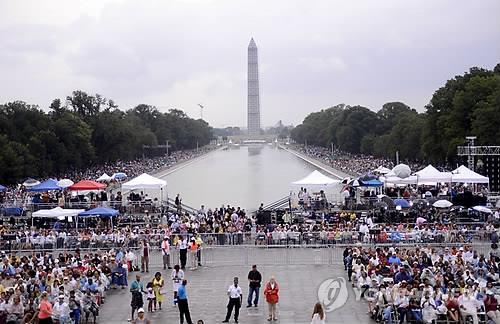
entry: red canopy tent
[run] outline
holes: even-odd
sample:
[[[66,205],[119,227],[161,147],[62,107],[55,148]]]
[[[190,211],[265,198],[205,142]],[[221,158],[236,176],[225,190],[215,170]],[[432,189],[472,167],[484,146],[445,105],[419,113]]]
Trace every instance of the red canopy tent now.
[[[99,183],[95,181],[89,180],[83,180],[69,187],[69,190],[75,191],[92,190],[101,190],[105,188],[106,188],[106,184]]]

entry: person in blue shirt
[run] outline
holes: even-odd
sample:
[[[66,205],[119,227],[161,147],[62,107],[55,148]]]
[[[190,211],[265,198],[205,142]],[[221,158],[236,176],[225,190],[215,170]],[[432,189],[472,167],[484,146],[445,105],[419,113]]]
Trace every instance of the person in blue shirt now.
[[[97,291],[98,286],[95,282],[94,283],[92,278],[88,278],[87,282],[85,286],[85,290],[90,290],[92,293],[96,293]]]
[[[183,279],[181,286],[178,289],[177,296],[178,302],[177,302],[179,310],[180,322],[182,324],[184,323],[184,317],[185,317],[187,324],[193,324],[190,314],[188,303],[187,294],[186,290],[187,280]]]
[[[142,294],[145,293],[143,284],[141,281],[141,277],[138,273],[136,276],[136,280],[134,280],[131,284],[130,291],[132,295],[131,306],[132,310],[131,311],[131,319],[129,319],[129,322],[134,320],[134,317],[135,311],[143,307],[144,304]]]
[[[395,231],[393,231],[390,236],[391,243],[392,242],[400,242],[402,238],[401,234],[399,232]]]
[[[393,254],[389,257],[388,262],[390,265],[397,264],[399,266],[401,265],[401,261],[399,257],[395,254],[397,253],[391,253]]]
[[[400,267],[400,272],[397,273],[394,278],[394,283],[397,284],[403,281],[409,282],[413,280],[412,279],[411,275],[407,272],[405,267]]]
[[[122,288],[123,289],[128,286],[127,279],[127,271],[123,266],[123,265],[120,261],[115,267],[113,270],[112,275],[112,280],[111,284],[114,289],[117,286],[121,286]]]

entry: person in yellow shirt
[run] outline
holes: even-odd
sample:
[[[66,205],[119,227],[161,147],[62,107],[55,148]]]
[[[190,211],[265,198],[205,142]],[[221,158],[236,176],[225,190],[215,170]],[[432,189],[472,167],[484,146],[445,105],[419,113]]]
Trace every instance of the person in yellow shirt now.
[[[174,235],[173,240],[173,245],[171,246],[175,246],[173,247],[177,246],[177,245],[179,241],[179,239],[178,235]]]
[[[202,266],[201,261],[201,256],[202,258],[201,252],[203,241],[200,234],[198,233],[196,236],[195,241],[197,245],[197,254],[198,266]]]

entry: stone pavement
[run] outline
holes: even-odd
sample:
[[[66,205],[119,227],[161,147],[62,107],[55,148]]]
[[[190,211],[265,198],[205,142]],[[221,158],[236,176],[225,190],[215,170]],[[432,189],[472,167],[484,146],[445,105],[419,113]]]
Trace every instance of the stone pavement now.
[[[258,308],[246,308],[246,299],[248,291],[248,283],[246,278],[251,266],[239,264],[231,266],[229,262],[223,262],[220,266],[211,261],[208,265],[201,267],[196,270],[186,270],[188,298],[192,319],[195,324],[198,319],[203,319],[206,324],[220,323],[225,317],[227,301],[226,291],[234,276],[238,276],[244,292],[244,304],[241,309],[239,322],[248,324],[267,323],[267,305],[264,300],[262,290]],[[266,282],[272,274],[280,285],[280,300],[278,308],[280,324],[309,324],[313,307],[318,300],[318,289],[323,281],[333,279],[346,275],[339,261],[334,264],[313,265],[303,264],[285,264],[271,265],[267,262],[263,265],[259,265],[258,256],[249,261],[255,261]],[[102,307],[99,318],[99,323],[126,323],[130,315],[130,303],[131,297],[129,291],[125,290],[113,290],[109,293],[105,303]],[[367,306],[362,302],[356,302],[353,289],[348,285],[348,300],[344,306],[327,314],[327,323],[369,323],[370,320],[366,314]],[[170,270],[165,271],[161,270],[166,282],[167,293],[162,311],[145,314],[154,323],[179,323],[178,309],[172,305],[172,286],[170,280]],[[161,269],[157,264],[150,269],[150,273],[143,276],[143,281],[150,279],[155,272]],[[296,249],[297,253],[304,254],[312,253],[311,249]]]

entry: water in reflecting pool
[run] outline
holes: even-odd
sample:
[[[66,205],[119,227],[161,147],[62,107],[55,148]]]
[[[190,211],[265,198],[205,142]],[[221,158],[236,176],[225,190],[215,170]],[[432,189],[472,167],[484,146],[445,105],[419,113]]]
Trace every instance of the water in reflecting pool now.
[[[304,177],[313,171],[315,167],[295,156],[285,151],[272,146],[249,147],[241,146],[219,151],[209,154],[204,158],[164,177],[167,181],[168,195],[173,198],[179,192],[184,203],[196,208],[203,204],[209,208],[218,207],[222,204],[229,204],[250,210],[257,209],[261,202],[265,204],[275,201],[289,194],[290,190],[290,183]]]

